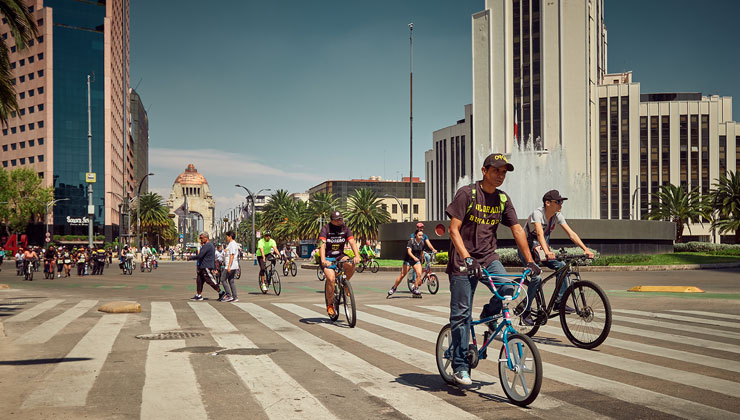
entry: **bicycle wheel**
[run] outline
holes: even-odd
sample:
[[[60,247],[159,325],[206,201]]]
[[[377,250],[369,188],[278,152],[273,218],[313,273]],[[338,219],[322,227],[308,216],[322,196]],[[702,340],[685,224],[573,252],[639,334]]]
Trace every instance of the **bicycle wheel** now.
[[[431,294],[436,294],[439,288],[439,282],[437,277],[436,274],[431,274],[427,276],[427,283],[428,289]]]
[[[325,279],[325,274],[320,264],[317,268],[317,276],[319,281],[324,281]]]
[[[279,296],[281,292],[281,288],[280,277],[277,271],[278,270],[274,270],[271,277],[272,286],[275,293],[275,294]]]
[[[370,269],[372,273],[377,273],[379,269],[379,265],[378,262],[373,260],[369,264]]]
[[[575,313],[565,314],[564,305],[561,304],[560,317],[561,325],[566,336],[574,345],[582,348],[591,349],[600,345],[607,337],[611,327],[612,317],[610,303],[604,291],[595,283],[585,280],[575,282],[565,291],[562,302],[574,308]]]
[[[152,265],[151,263],[147,265],[147,270],[148,272],[152,272]]]
[[[288,276],[289,270],[288,264],[286,263],[287,264],[283,264],[282,271],[284,276]]]
[[[293,262],[290,267],[290,273],[294,278],[297,274],[297,264]]]
[[[355,298],[351,284],[349,281],[343,280],[343,287],[342,300],[344,305],[344,309],[348,324],[351,328],[355,327],[357,319],[356,318],[356,313]]]
[[[499,356],[499,378],[503,389],[508,398],[517,406],[527,406],[536,399],[542,384],[542,364],[539,351],[530,337],[520,334],[508,335],[508,344],[502,345]]]
[[[436,359],[438,370],[441,376],[446,383],[454,385],[455,384],[454,373],[452,366],[452,337],[450,324],[448,323],[439,332],[436,343]]]
[[[407,280],[407,285],[410,292],[413,292],[413,289],[415,285],[415,280],[412,280],[412,273],[414,272],[412,268],[409,272],[406,278]]]
[[[356,266],[356,270],[358,273],[362,273],[365,269],[365,263],[363,262],[359,262],[361,263]]]
[[[542,299],[542,294],[538,292],[535,296],[535,301],[531,304],[530,309],[532,319],[535,321],[535,325],[529,326],[522,321],[522,315],[526,307],[528,300],[526,290],[522,290],[519,296],[514,303],[512,312],[512,316],[516,319],[512,319],[512,326],[518,333],[526,335],[530,337],[534,337],[540,327],[540,323],[546,316],[544,313],[545,309],[545,305]]]
[[[143,272],[145,271],[145,265],[143,262],[140,266],[140,271]]]

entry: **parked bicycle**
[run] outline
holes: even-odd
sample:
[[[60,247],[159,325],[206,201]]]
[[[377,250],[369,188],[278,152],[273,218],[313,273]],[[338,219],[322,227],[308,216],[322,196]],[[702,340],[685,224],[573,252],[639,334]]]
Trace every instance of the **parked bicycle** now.
[[[270,267],[266,270],[265,277],[265,283],[266,287],[262,288],[262,280],[258,277],[258,284],[263,294],[267,293],[271,284],[276,295],[280,295],[281,289],[280,277],[275,267],[276,267],[277,258],[272,254],[268,254],[266,257],[266,261],[270,263]]]
[[[379,269],[379,265],[377,261],[375,261],[374,257],[370,257],[366,259],[362,258],[360,262],[356,267],[356,272],[362,273],[368,267],[372,273],[377,273]]]
[[[334,292],[332,304],[334,308],[334,316],[329,317],[333,323],[339,316],[339,308],[340,304],[344,306],[344,310],[348,325],[353,329],[356,324],[356,311],[355,298],[351,283],[347,279],[344,269],[344,264],[351,264],[351,261],[346,260],[342,261],[336,261],[332,258],[326,258],[326,260],[335,263],[327,267],[336,271],[334,286]]]
[[[523,290],[523,283],[531,271],[527,269],[522,275],[496,274],[494,278],[483,268],[484,274],[492,284],[494,295],[503,302],[502,314],[497,315],[470,322],[470,337],[472,342],[468,346],[467,356],[470,369],[476,368],[480,360],[487,358],[487,348],[496,336],[500,334],[503,343],[497,358],[499,377],[503,389],[508,398],[517,406],[526,406],[533,402],[536,398],[541,388],[543,375],[541,358],[538,350],[533,340],[529,337],[516,331],[512,325],[509,304],[519,296]],[[438,370],[444,381],[450,384],[455,384],[454,373],[452,366],[452,334],[450,324],[446,324],[441,330],[436,341],[436,358]],[[484,342],[479,350],[473,326],[499,320],[503,320],[492,334],[488,333],[484,335]],[[500,281],[500,277],[519,277],[519,283],[513,296],[500,296],[497,286],[512,283]]]
[[[428,289],[431,294],[436,294],[439,288],[439,282],[438,278],[436,274],[432,273],[431,268],[431,262],[436,260],[436,253],[433,253],[430,261],[426,263],[422,272],[422,285],[426,281]],[[412,280],[412,274],[413,270],[410,271],[407,277],[407,283],[409,291],[413,291],[415,284],[415,280]]]
[[[284,276],[292,275],[294,278],[297,274],[297,265],[293,259],[289,259],[284,262],[282,270]]]
[[[595,283],[581,278],[577,268],[588,260],[584,255],[568,255],[562,250],[556,258],[566,264],[542,280],[540,287],[531,306],[531,315],[534,325],[530,326],[524,323],[520,317],[516,322],[515,326],[518,331],[530,337],[534,336],[541,326],[546,325],[548,319],[559,317],[561,326],[568,340],[578,347],[589,349],[599,346],[607,337],[610,331],[612,320],[611,306],[607,296],[603,289]],[[545,297],[543,291],[543,285],[553,277],[557,280],[549,303],[545,306]],[[558,293],[564,281],[568,281],[570,285],[563,294],[560,307],[555,307]],[[515,312],[518,316],[524,311],[526,303],[525,299],[515,308]]]

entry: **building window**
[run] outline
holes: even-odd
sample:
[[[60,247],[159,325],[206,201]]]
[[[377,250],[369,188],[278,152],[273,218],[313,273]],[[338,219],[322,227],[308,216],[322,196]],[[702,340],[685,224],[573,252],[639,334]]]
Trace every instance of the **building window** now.
[[[21,83],[25,82],[25,76],[20,76],[19,78],[19,82]]]
[[[25,141],[21,141],[19,144],[21,149],[24,149],[26,147],[26,143]]]
[[[670,184],[670,116],[662,116],[661,125],[661,154],[662,152],[661,163],[662,177],[661,181],[662,185],[666,185]]]
[[[34,80],[34,73],[29,73],[28,76],[29,80]]]
[[[31,39],[28,44],[29,46],[33,46],[34,45],[34,41],[35,40]]]
[[[35,143],[35,141],[34,140],[30,140],[28,141],[29,147],[34,147]]]
[[[11,46],[11,53],[15,53],[17,49],[16,46]]]
[[[610,219],[619,219],[619,130],[618,103],[618,97],[612,97],[610,100],[610,144],[609,148],[610,166],[610,178],[609,187],[611,203],[610,208]]]
[[[699,119],[698,115],[690,115],[690,160],[691,164],[690,169],[691,189],[699,187]]]
[[[34,89],[32,89],[28,91],[29,98],[30,97],[31,97],[35,96],[35,92]]]
[[[392,212],[390,213],[395,214],[396,214],[398,209],[398,208],[397,204],[392,204]]]
[[[647,116],[641,116],[640,119],[640,169],[639,173],[640,187],[640,218],[644,219],[648,211],[648,199],[649,195],[648,188],[648,139]]]
[[[385,211],[387,211],[387,204],[381,204],[382,209]]]
[[[3,33],[2,36],[3,40],[7,40],[8,38],[8,33]]]
[[[651,195],[658,192],[659,180],[659,165],[658,161],[659,147],[659,139],[658,135],[659,131],[658,122],[658,116],[651,116],[650,119],[650,191]]]
[[[43,36],[39,36],[37,39],[39,43],[43,43],[44,42],[44,38]]]
[[[17,166],[17,164],[16,159],[12,159],[11,161],[11,165],[13,166]]]
[[[10,69],[15,69],[17,67],[16,62],[12,62],[10,66],[12,68]]]
[[[16,127],[11,127],[11,134],[15,134],[17,130]]]
[[[44,121],[42,120],[43,121],[38,121],[38,126],[39,128],[43,128],[44,126]]]
[[[20,127],[20,131],[23,132],[27,131],[26,130],[26,126],[25,125],[21,125]]]
[[[44,93],[44,89],[43,86],[38,88],[37,87],[37,91],[39,94],[43,94]]]
[[[28,112],[30,113],[34,113],[35,111],[35,107],[33,106],[29,106],[28,108]]]
[[[709,114],[701,114],[701,147],[700,145],[701,152],[701,188],[702,194],[707,194],[710,189],[709,173],[710,169],[709,152]]]
[[[38,78],[39,77],[43,77],[44,75],[44,70],[41,70],[37,71]]]
[[[44,53],[38,53],[37,56],[38,59],[41,60],[44,58]]]
[[[20,157],[19,162],[21,165],[25,165],[25,160],[27,159],[23,158],[21,158]]]
[[[37,140],[39,145],[43,145],[44,143],[44,138],[38,138]]]
[[[620,153],[621,163],[620,169],[621,173],[621,181],[622,219],[630,219],[630,197],[629,162],[629,97],[625,96],[621,98],[621,107],[620,111],[621,119],[621,149]]]
[[[25,99],[25,92],[21,92],[19,95],[20,100],[21,99]]]
[[[8,161],[3,161],[2,164],[4,168],[8,166]]]
[[[2,146],[2,150],[5,152],[9,151],[8,150],[8,145],[6,144]]]
[[[679,153],[680,169],[680,185],[688,192],[688,119],[687,115],[680,115],[679,132],[679,141],[680,149]]]
[[[39,111],[43,111],[44,109],[44,104],[39,104],[37,107]]]
[[[35,8],[34,6],[30,6],[29,5],[28,10],[30,13],[34,12]]]
[[[418,204],[414,204],[413,207],[413,213],[416,215],[418,215],[419,211],[419,208]]]
[[[43,179],[44,177],[44,172],[38,172],[37,174],[39,178]]]
[[[608,137],[608,123],[607,102],[607,98],[599,98],[599,105],[599,183],[600,187],[599,194],[600,203],[600,219],[608,219]]]
[[[29,126],[29,130],[34,130],[35,126],[35,124],[33,123],[29,123],[28,126]]]
[[[25,64],[25,59],[20,59],[19,62],[19,66],[23,67]]]
[[[34,56],[29,56],[28,59],[29,64],[34,62],[35,58]]]
[[[461,170],[462,176],[466,176],[466,166],[465,141],[465,135],[461,136]]]
[[[4,136],[8,134],[8,129],[6,128],[5,127],[2,131],[2,132]]]
[[[37,26],[42,26],[44,22],[44,19],[42,18],[40,19],[38,19],[37,22]]]
[[[736,144],[736,173],[740,171],[740,136],[736,136],[735,138]]]
[[[20,111],[20,115],[24,115],[26,114],[26,110],[25,108],[21,108]]]
[[[35,163],[34,160],[36,159],[32,156],[31,156],[27,159],[29,159],[29,163]]]
[[[727,139],[726,135],[719,135],[719,177],[726,175],[726,161],[727,153],[726,139]]]
[[[403,213],[406,214],[408,213],[408,204],[403,204]]]
[[[38,161],[40,162],[44,162],[44,155],[38,155]]]

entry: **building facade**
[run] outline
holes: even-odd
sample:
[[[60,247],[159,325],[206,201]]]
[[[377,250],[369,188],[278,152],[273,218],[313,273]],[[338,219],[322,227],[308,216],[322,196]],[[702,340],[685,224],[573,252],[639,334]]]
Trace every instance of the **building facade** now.
[[[383,180],[379,177],[371,177],[367,179],[339,180],[329,180],[310,188],[307,193],[311,196],[320,192],[331,193],[338,199],[342,205],[346,204],[348,196],[358,189],[366,188],[376,193],[381,202],[382,207],[388,211],[392,221],[407,221],[409,214],[409,204],[411,204],[409,184],[409,178],[405,177],[400,181],[393,181]],[[426,213],[425,182],[414,176],[413,181],[413,220],[427,220]]]
[[[213,232],[215,219],[215,203],[206,178],[198,172],[193,164],[189,164],[183,173],[178,176],[174,182],[170,195],[166,202],[170,212],[175,214],[174,220],[179,232],[186,236],[186,241],[194,241],[199,232]]]
[[[144,178],[149,172],[148,156],[149,134],[148,116],[139,94],[134,90],[130,88],[130,102],[131,128],[130,133],[133,155],[133,178],[138,186],[138,182],[142,182],[141,189],[141,194],[148,192],[148,177]]]
[[[123,197],[125,120],[129,71],[128,0],[92,2],[54,0],[33,0],[27,2],[39,29],[39,34],[25,50],[19,51],[5,19],[0,26],[0,35],[10,47],[10,61],[20,112],[9,120],[0,137],[3,169],[10,170],[20,167],[32,168],[43,178],[46,186],[54,186],[55,199],[68,199],[56,203],[48,217],[55,234],[87,234],[87,224],[75,224],[88,215],[88,195],[85,174],[88,170],[88,124],[86,79],[91,76],[92,171],[97,174],[93,187],[93,219],[95,235],[105,234],[108,241],[118,234],[118,209]]]

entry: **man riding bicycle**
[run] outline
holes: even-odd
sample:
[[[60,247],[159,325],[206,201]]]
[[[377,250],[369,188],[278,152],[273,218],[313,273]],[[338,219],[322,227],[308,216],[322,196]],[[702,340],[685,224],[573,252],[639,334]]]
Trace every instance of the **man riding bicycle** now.
[[[257,260],[260,267],[259,275],[261,288],[263,292],[267,290],[267,285],[265,281],[266,270],[265,261],[266,256],[274,251],[275,256],[280,254],[276,243],[271,237],[271,232],[267,229],[258,242],[257,247]]]
[[[542,198],[543,206],[534,210],[529,216],[525,225],[528,247],[532,252],[532,256],[539,260],[538,262],[554,270],[564,267],[565,263],[557,260],[549,245],[551,234],[559,224],[572,241],[583,249],[585,255],[589,258],[593,258],[594,254],[583,243],[578,235],[570,228],[561,212],[564,201],[568,199],[561,196],[558,190],[550,190]],[[529,310],[530,306],[534,300],[542,279],[539,275],[531,276],[527,292],[528,298],[528,308],[522,315],[522,323],[533,327],[534,323]],[[555,304],[556,309],[560,306],[562,296],[569,285],[567,281],[563,281]],[[566,313],[572,313],[574,310],[568,306],[564,307]],[[523,258],[520,251],[520,258]]]
[[[360,250],[360,255],[364,263],[368,262],[370,258],[375,257],[375,253],[371,246],[370,247],[370,242],[371,241],[367,240]]]
[[[23,270],[24,276],[27,271],[28,271],[29,267],[29,265],[35,263],[33,262],[37,261],[38,257],[37,253],[31,247],[27,247],[24,251],[22,256],[23,260]]]
[[[453,351],[452,360],[455,381],[462,385],[471,385],[467,354],[472,314],[473,295],[479,280],[493,292],[489,279],[483,279],[483,267],[492,275],[506,273],[496,253],[498,224],[501,223],[510,228],[517,245],[524,255],[530,269],[537,275],[540,271],[533,261],[526,243],[526,236],[518,221],[514,206],[506,193],[498,189],[504,181],[508,171],[514,171],[514,166],[509,163],[504,155],[498,153],[487,156],[481,169],[483,177],[482,181],[460,188],[445,212],[451,219],[449,229],[451,242],[448,265],[446,271],[450,279],[450,320]],[[502,309],[502,302],[493,295],[480,314],[481,318],[497,315]],[[513,285],[505,285],[498,288],[501,295],[513,295]],[[490,325],[486,334],[490,334],[494,326]]]
[[[353,263],[358,264],[360,260],[359,251],[352,232],[343,222],[343,218],[342,213],[336,210],[331,212],[330,217],[330,222],[322,228],[319,235],[320,245],[319,251],[320,255],[320,261],[326,278],[325,285],[325,294],[327,305],[327,312],[331,318],[336,316],[333,305],[335,272],[330,263],[334,261],[345,261],[349,258],[344,252],[345,245],[348,241],[354,254]],[[344,268],[347,282],[353,276],[355,269],[353,265],[346,265]]]

